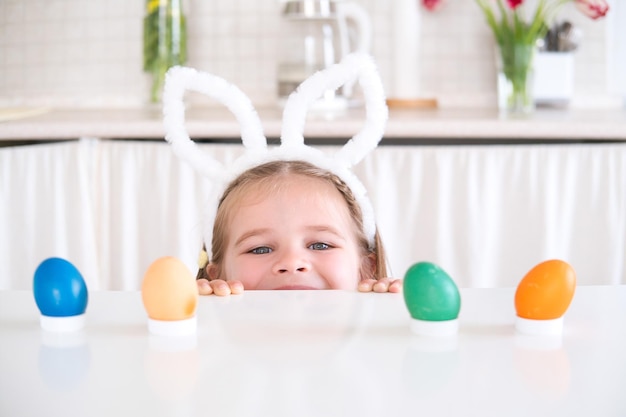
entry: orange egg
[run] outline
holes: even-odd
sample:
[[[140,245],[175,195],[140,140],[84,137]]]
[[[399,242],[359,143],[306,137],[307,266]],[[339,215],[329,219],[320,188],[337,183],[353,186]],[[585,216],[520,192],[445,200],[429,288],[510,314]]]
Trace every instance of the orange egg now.
[[[574,269],[566,262],[559,260],[550,260],[538,264],[528,272],[520,282],[515,293],[515,307],[518,317],[536,320],[546,320],[557,319],[564,315],[570,304],[574,294],[576,285],[576,277]]]
[[[155,320],[168,321],[185,320],[194,316],[197,304],[198,296],[197,288],[194,277],[188,268],[179,259],[172,257],[162,257],[153,262],[145,273],[142,285],[142,300],[149,317]]]

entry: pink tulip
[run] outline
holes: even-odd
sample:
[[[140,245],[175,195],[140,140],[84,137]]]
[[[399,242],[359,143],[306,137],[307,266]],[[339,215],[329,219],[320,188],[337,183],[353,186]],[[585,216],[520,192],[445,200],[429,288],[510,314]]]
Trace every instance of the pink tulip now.
[[[434,11],[441,7],[445,0],[422,0],[422,3],[423,7],[430,11]]]
[[[576,0],[576,5],[579,10],[583,13],[589,17],[593,19],[598,19],[605,16],[609,10],[609,6],[605,0]]]
[[[514,9],[521,5],[523,2],[523,0],[507,0],[508,4],[511,9]]]

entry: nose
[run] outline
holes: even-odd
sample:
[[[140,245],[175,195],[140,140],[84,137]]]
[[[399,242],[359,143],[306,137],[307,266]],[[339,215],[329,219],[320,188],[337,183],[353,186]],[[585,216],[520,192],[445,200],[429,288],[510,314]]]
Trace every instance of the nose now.
[[[285,250],[277,260],[274,266],[274,272],[279,274],[308,272],[311,269],[310,264],[303,251],[291,249],[289,250]]]

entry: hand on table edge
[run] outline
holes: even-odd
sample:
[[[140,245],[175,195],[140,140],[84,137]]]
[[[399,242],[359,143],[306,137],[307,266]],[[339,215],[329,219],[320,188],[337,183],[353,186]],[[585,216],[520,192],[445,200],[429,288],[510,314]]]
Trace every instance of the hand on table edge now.
[[[234,281],[214,280],[210,281],[206,279],[197,279],[197,286],[199,295],[209,295],[213,294],[219,296],[237,295],[243,293],[244,289],[243,285],[240,281],[232,280]],[[359,283],[357,288],[359,292],[394,293],[399,293],[402,289],[402,279],[383,278],[378,280],[372,279],[363,280]]]
[[[366,292],[387,293],[385,292],[393,293],[397,293],[401,292],[402,288],[402,279],[385,278],[377,279],[365,279],[359,282],[358,287],[358,292]]]
[[[234,280],[232,281],[226,281],[218,279],[210,281],[204,278],[196,280],[199,295],[209,295],[213,294],[220,296],[237,295],[243,293],[244,289],[243,284],[239,281]]]

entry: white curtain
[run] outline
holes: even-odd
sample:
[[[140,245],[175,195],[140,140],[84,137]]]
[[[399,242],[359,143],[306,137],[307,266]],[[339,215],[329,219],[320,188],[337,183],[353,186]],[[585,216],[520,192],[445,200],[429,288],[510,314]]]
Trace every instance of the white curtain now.
[[[579,284],[626,284],[626,144],[611,144],[419,146],[381,146],[354,169],[370,192],[393,275],[400,278],[411,264],[422,260],[438,263],[463,287],[514,287],[528,270],[543,260],[558,258],[569,262],[577,272]],[[83,139],[76,141],[0,149],[0,289],[30,289],[36,265],[49,256],[61,256],[73,262],[83,274],[90,289],[138,290],[145,270],[157,257],[168,255],[180,257],[195,274],[201,239],[203,209],[212,187],[177,159],[165,142]],[[241,153],[241,145],[202,143],[201,148],[228,163]],[[336,146],[323,146],[324,151],[335,152]]]
[[[92,163],[98,142],[88,140],[76,142],[0,148],[0,289],[31,289],[34,272],[41,261],[49,257],[56,256],[68,259],[79,269],[89,284],[97,284],[98,274],[97,262],[100,257],[96,251],[97,241],[95,226],[98,220],[95,216],[93,177],[95,168]]]
[[[515,286],[528,270],[541,261],[556,258],[569,262],[577,272],[579,284],[626,284],[626,144],[542,145],[382,147],[359,168],[372,195],[380,229],[386,244],[394,276],[401,276],[413,262],[424,260],[439,263],[461,286],[482,287]]]

